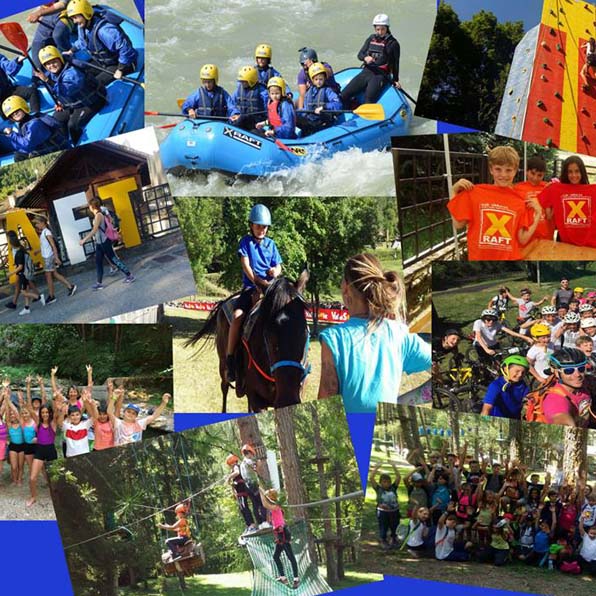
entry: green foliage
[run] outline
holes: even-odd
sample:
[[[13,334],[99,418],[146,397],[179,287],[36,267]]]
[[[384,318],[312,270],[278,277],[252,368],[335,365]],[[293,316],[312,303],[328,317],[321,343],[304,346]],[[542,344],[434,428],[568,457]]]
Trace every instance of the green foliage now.
[[[15,163],[0,169],[0,201],[17,191],[22,191],[30,184],[42,177],[57,157],[56,155],[49,155]]]
[[[515,48],[524,34],[522,21],[499,23],[493,13],[482,10],[466,22],[461,22],[453,8],[447,2],[440,2],[418,101],[417,113],[435,119],[483,130],[494,130],[509,69]]]

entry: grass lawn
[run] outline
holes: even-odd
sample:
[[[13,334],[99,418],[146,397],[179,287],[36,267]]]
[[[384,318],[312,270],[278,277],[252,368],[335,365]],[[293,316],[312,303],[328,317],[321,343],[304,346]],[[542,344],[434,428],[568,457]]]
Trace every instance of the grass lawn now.
[[[208,596],[250,596],[252,589],[252,573],[248,571],[238,573],[199,575],[195,575],[186,579],[187,588],[185,594],[193,595],[198,594]],[[157,596],[161,594],[178,594],[180,591],[178,579],[173,577],[149,581],[149,591],[134,590],[128,587],[120,591],[124,594],[137,594],[141,592],[148,596]],[[334,590],[342,589],[382,580],[383,576],[377,573],[359,572],[347,570],[345,578],[337,585],[333,586]],[[324,578],[326,573],[324,566],[319,568],[320,575]],[[289,588],[288,593],[293,592]]]
[[[532,290],[532,296],[535,301],[539,301],[547,295],[547,299],[539,308],[550,303],[550,299],[555,290],[561,286],[559,281],[546,282],[539,285],[535,283],[528,282],[524,272],[510,273],[497,279],[490,279],[441,291],[433,291],[433,303],[439,316],[445,324],[461,327],[464,333],[471,333],[473,322],[480,317],[481,311],[486,308],[489,300],[498,293],[499,286],[507,285],[514,296],[518,296],[521,289],[527,287]],[[596,284],[593,272],[582,277],[574,277],[570,283],[571,287],[593,288]],[[517,304],[512,306],[510,300],[510,307],[507,313],[507,320],[510,326],[515,325],[517,314]]]

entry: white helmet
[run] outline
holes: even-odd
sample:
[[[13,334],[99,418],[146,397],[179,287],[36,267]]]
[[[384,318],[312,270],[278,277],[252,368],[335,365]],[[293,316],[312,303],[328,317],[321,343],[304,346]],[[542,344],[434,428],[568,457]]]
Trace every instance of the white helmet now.
[[[382,13],[376,15],[373,20],[373,26],[384,26],[389,27],[390,23],[388,15]]]
[[[541,309],[541,314],[544,315],[553,314],[554,316],[557,312],[556,308],[554,306],[550,305],[546,306]]]
[[[579,305],[579,311],[580,313],[590,311],[594,310],[593,309],[592,305],[587,303],[584,303]]]
[[[563,321],[566,323],[571,324],[575,324],[580,322],[580,316],[578,313],[572,312],[568,312],[564,317]]]
[[[490,317],[496,319],[498,319],[498,313],[495,309],[489,308],[491,309],[484,309],[481,314],[481,318]]]
[[[582,320],[581,321],[581,328],[583,329],[591,327],[596,327],[596,319],[594,318],[589,317]]]

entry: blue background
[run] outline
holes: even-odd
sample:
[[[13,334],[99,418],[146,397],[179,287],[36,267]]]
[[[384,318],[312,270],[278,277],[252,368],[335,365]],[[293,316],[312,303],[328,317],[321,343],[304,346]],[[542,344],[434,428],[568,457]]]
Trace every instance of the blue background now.
[[[0,522],[0,567],[3,571],[0,594],[46,594],[65,596],[72,594],[72,590],[57,524],[53,522]],[[418,594],[435,594],[440,591],[441,596],[507,596],[515,593],[474,587],[463,587],[457,585],[400,578],[388,577],[382,582],[342,591],[341,594],[359,595],[372,594],[376,596],[395,595],[396,591],[414,591]],[[366,480],[374,417],[373,415],[350,415],[349,421],[362,479]],[[176,430],[181,430],[220,421],[231,417],[219,415],[176,415]],[[20,12],[41,5],[41,0],[19,0],[17,4],[11,2],[0,6],[0,19],[13,14],[17,5]],[[134,0],[139,12],[143,14],[143,0]]]

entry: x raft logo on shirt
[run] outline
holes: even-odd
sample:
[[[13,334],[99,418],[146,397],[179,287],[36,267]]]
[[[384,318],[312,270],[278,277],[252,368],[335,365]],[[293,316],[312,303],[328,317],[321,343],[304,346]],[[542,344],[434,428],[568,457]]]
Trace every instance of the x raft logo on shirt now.
[[[581,196],[570,196],[562,198],[564,221],[564,226],[580,228],[591,226],[591,197]]]
[[[484,248],[490,248],[498,250],[512,250],[515,216],[515,212],[500,208],[487,208],[485,207],[480,209],[481,215],[481,221],[479,245]]]

